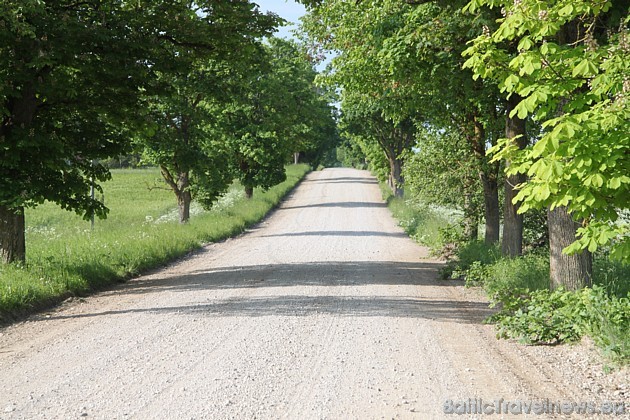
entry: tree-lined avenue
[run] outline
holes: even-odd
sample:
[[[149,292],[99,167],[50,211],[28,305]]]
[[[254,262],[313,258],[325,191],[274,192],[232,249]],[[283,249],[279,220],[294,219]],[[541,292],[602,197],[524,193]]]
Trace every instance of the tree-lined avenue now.
[[[436,280],[439,263],[428,258],[426,250],[410,240],[396,225],[381,198],[377,182],[368,172],[349,169],[330,169],[311,173],[279,209],[261,224],[238,238],[209,246],[181,262],[85,300],[74,300],[58,309],[5,329],[0,337],[0,405],[2,418],[179,418],[442,418],[444,400],[478,398],[578,400],[580,394],[526,349],[494,339],[492,327],[481,324],[488,308],[474,293],[463,292],[459,282]]]

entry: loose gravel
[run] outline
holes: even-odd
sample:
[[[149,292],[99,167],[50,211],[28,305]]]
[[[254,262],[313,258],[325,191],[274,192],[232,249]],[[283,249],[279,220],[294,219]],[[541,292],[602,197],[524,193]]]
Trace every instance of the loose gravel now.
[[[367,172],[348,169],[329,169],[311,173],[285,202],[261,224],[236,239],[212,245],[178,263],[87,299],[74,299],[56,309],[0,331],[0,419],[54,418],[145,419],[373,419],[510,418],[511,414],[490,416],[468,414],[453,416],[443,412],[446,401],[551,401],[586,402],[623,401],[628,399],[627,370],[608,372],[597,352],[588,342],[576,346],[532,347],[495,339],[493,327],[481,322],[490,312],[480,292],[463,288],[461,283],[436,279],[441,262],[428,258],[427,250],[414,243],[397,227],[381,198],[377,182]],[[560,415],[517,415],[515,418],[554,418]],[[627,414],[602,418],[629,418]]]

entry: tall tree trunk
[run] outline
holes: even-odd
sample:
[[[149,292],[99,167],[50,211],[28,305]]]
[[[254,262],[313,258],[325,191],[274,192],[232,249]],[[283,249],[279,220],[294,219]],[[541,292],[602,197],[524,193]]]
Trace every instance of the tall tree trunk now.
[[[25,262],[26,257],[25,252],[25,227],[24,208],[20,207],[12,209],[4,205],[0,205],[0,263]],[[12,136],[12,127],[26,127],[31,125],[36,114],[39,101],[36,94],[35,83],[28,83],[21,89],[22,97],[14,98],[2,104],[8,108],[9,114],[0,121],[0,139],[6,139]]]
[[[392,153],[388,154],[388,158],[390,167],[390,181],[393,194],[397,197],[402,197],[404,192],[402,187],[404,182],[402,174],[403,163],[402,159],[396,157],[393,150]]]
[[[483,187],[485,226],[485,235],[484,239],[486,244],[493,244],[499,241],[500,213],[498,194],[498,184],[497,180],[498,172],[498,167],[488,162],[485,145],[486,139],[486,134],[482,122],[475,116],[470,117],[474,127],[474,133],[471,140],[472,146],[479,164],[479,176]]]
[[[580,254],[568,255],[562,253],[563,249],[575,241],[576,230],[579,226],[568,213],[566,207],[557,207],[553,210],[548,211],[548,220],[550,251],[550,271],[551,287],[556,288],[562,286],[569,290],[575,290],[592,285],[592,256],[590,252],[585,251]]]
[[[562,254],[563,249],[575,241],[577,229],[580,225],[574,221],[565,207],[558,207],[547,212],[549,236],[550,258],[550,284],[553,289],[562,286],[569,290],[576,290],[592,284],[592,256],[590,252],[584,251],[580,254],[568,255]],[[564,24],[557,34],[558,44],[570,44],[575,42],[579,39],[582,23],[578,20]],[[560,101],[557,111],[558,116],[563,115],[565,106],[568,101],[566,99]]]
[[[478,239],[479,231],[478,209],[471,197],[471,194],[466,193],[464,197],[464,218],[463,222],[464,230],[464,238],[468,241],[475,241]]]
[[[190,185],[190,180],[188,172],[182,172],[178,174],[177,185],[177,192],[176,192],[178,204],[179,216],[179,222],[183,224],[188,222],[190,217],[190,207],[192,199],[191,193],[189,189]]]
[[[500,218],[500,209],[498,193],[498,183],[496,177],[484,172],[481,175],[481,179],[483,187],[484,197],[485,234],[484,239],[485,243],[489,245],[499,242]]]
[[[179,218],[179,223],[184,224],[188,222],[190,218],[190,212],[191,196],[190,191],[185,190],[177,195],[178,208]]]
[[[245,186],[245,196],[247,199],[251,199],[253,197],[254,189],[252,186]]]
[[[294,152],[293,154],[294,160],[294,164],[296,164],[296,166],[299,162],[300,152]]]
[[[25,225],[24,208],[12,209],[5,206],[0,206],[0,261],[4,264],[15,262],[25,262]]]
[[[516,194],[515,186],[525,182],[526,177],[523,173],[506,177],[504,184],[505,197],[504,200],[504,219],[503,236],[501,246],[503,256],[514,257],[522,255],[523,237],[523,215],[518,213],[518,205],[512,202]],[[506,118],[506,138],[512,139],[513,144],[522,150],[527,146],[526,127],[526,121],[515,116],[510,118],[509,114],[518,104],[522,98],[517,95],[513,94],[507,101]],[[506,161],[506,168],[510,163]]]

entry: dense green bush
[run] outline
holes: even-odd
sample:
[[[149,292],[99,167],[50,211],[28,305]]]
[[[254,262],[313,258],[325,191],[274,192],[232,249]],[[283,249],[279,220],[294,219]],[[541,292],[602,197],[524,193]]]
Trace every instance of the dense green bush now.
[[[488,266],[498,260],[500,253],[498,247],[494,246],[489,246],[481,241],[471,241],[457,244],[454,255],[441,272],[442,278],[465,279],[467,286],[482,286],[487,279],[488,275]]]
[[[501,258],[487,267],[488,275],[483,286],[489,297],[491,297],[503,290],[521,289],[538,290],[549,288],[549,261],[548,255],[540,254],[528,254],[524,256],[512,259],[506,258]]]
[[[532,291],[525,289],[503,289],[495,294],[494,306],[500,306],[500,311],[489,318],[490,322],[496,323],[499,337],[518,339],[523,342],[534,344],[551,344],[576,341],[587,335],[612,358],[623,363],[630,362],[630,295],[621,298],[610,294],[602,287],[596,285],[591,288],[587,288],[574,292],[558,289],[554,290],[544,289]]]
[[[598,253],[594,258],[593,287],[574,292],[549,289],[549,254],[540,231],[532,228],[530,251],[520,258],[503,258],[497,246],[489,246],[480,241],[464,242],[458,237],[456,225],[447,222],[433,223],[422,208],[400,199],[391,199],[390,204],[391,211],[411,237],[442,252],[445,243],[454,243],[452,256],[441,271],[443,278],[463,279],[468,287],[475,286],[482,287],[491,301],[491,306],[498,308],[498,312],[487,320],[496,324],[499,337],[516,339],[531,344],[551,344],[577,341],[587,334],[612,360],[623,364],[630,362],[630,266],[611,261],[606,254]],[[430,217],[440,218],[440,214],[434,214]],[[434,239],[426,242],[427,237]]]

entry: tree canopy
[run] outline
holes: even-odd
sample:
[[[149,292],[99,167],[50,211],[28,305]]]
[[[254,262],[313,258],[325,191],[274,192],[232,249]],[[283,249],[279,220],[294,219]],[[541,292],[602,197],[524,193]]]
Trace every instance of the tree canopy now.
[[[612,256],[626,261],[630,259],[628,220],[630,135],[627,96],[629,90],[628,1],[594,1],[480,0],[448,2],[438,0],[399,2],[391,0],[348,2],[337,0],[304,1],[310,12],[302,25],[316,50],[323,49],[336,53],[322,81],[340,90],[345,142],[355,143],[378,171],[383,171],[383,160],[374,156],[376,143],[387,160],[400,159],[404,169],[398,172],[392,164],[388,176],[405,175],[409,184],[406,191],[414,196],[430,194],[449,201],[469,214],[475,200],[461,200],[481,193],[483,197],[486,243],[499,241],[499,183],[505,180],[503,252],[514,257],[522,252],[523,212],[548,209],[549,231],[563,234],[551,234],[552,274],[563,270],[569,273],[557,283],[573,288],[568,279],[577,278],[577,286],[590,282],[590,251],[610,247]],[[409,145],[388,155],[388,142],[378,138],[386,123],[393,127],[410,120],[415,127]],[[553,264],[574,253],[582,259],[565,260],[565,269]],[[476,171],[480,184],[469,178]],[[403,176],[395,182],[403,186]]]
[[[465,54],[470,57],[465,65],[474,69],[476,76],[496,79],[505,93],[523,98],[510,113],[521,118],[531,117],[543,124],[537,142],[524,150],[513,149],[510,143],[503,141],[492,150],[496,159],[509,158],[512,162],[508,173],[524,173],[528,176],[514,200],[521,202],[520,212],[524,212],[531,208],[564,206],[577,219],[583,220],[577,239],[566,251],[573,252],[585,250],[594,251],[599,247],[613,242],[613,256],[624,259],[630,258],[630,239],[627,220],[620,223],[619,214],[630,206],[630,109],[626,101],[630,88],[630,55],[628,28],[628,2],[592,1],[560,1],[543,4],[533,1],[506,2],[474,0],[467,7],[473,13],[483,5],[502,9],[502,17],[496,30],[476,37]],[[517,52],[512,54],[504,46],[509,43],[517,44]]]
[[[226,143],[221,130],[221,107],[233,102],[225,89],[235,73],[248,74],[242,81],[251,80],[251,70],[262,60],[268,60],[262,38],[270,37],[282,20],[274,14],[262,13],[256,4],[247,0],[203,1],[148,1],[120,2],[112,0],[63,1],[10,0],[0,3],[0,186],[0,254],[3,262],[25,260],[24,209],[49,200],[89,218],[95,215],[105,218],[107,207],[89,195],[90,188],[110,178],[109,170],[102,161],[141,148],[146,159],[160,166],[165,180],[177,196],[182,221],[188,217],[186,209],[193,196],[208,205],[227,187],[234,173],[228,163],[236,146]],[[330,112],[322,111],[316,119],[307,119],[305,132],[335,125]],[[296,130],[288,131],[281,125],[274,127],[274,136],[298,136]],[[283,148],[274,164],[275,171],[289,157]],[[281,178],[277,176],[264,182],[265,187]],[[318,136],[313,142],[326,143]]]

